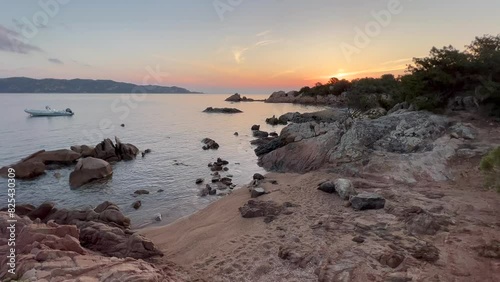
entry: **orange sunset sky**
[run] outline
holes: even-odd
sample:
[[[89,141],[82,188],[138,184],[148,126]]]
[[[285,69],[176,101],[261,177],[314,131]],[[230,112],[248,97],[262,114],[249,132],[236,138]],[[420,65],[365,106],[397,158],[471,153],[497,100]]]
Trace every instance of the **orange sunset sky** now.
[[[481,34],[497,34],[500,30],[500,1],[479,0],[475,1],[388,0],[354,1],[243,0],[99,1],[54,0],[36,1],[0,1],[0,77],[24,76],[38,78],[74,78],[109,79],[140,84],[147,83],[170,86],[174,85],[208,93],[268,93],[278,90],[291,90],[319,82],[326,82],[332,76],[349,79],[370,76],[378,76],[384,73],[402,74],[412,58],[426,56],[432,46],[440,47],[451,44],[460,49]],[[144,80],[153,71],[157,74],[155,79]]]

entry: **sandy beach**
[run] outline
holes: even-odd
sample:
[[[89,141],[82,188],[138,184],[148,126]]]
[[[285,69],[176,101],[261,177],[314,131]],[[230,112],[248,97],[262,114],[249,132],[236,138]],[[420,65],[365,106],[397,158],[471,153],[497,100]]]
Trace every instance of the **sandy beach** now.
[[[338,176],[327,171],[320,171],[303,174],[268,174],[263,186],[271,193],[262,197],[262,201],[291,202],[293,206],[269,223],[265,223],[263,218],[244,219],[237,210],[251,198],[247,188],[240,189],[203,210],[164,227],[144,230],[140,232],[151,239],[165,254],[165,259],[181,266],[193,281],[319,281],[344,281],[494,281],[500,274],[498,261],[478,256],[478,252],[498,236],[499,220],[497,212],[500,203],[495,192],[485,192],[480,188],[479,178],[471,177],[470,164],[455,165],[455,169],[463,172],[465,177],[451,183],[435,183],[423,182],[418,185],[406,186],[400,184],[352,179],[360,191],[379,192],[390,201],[384,210],[354,211],[343,201],[333,195],[317,191],[317,184]],[[430,218],[419,224],[441,230],[434,235],[411,235],[411,210],[420,207],[437,212],[441,217]],[[439,260],[434,264],[416,255],[419,251],[431,256],[434,248],[439,249]],[[363,243],[355,242],[358,238],[362,238]]]

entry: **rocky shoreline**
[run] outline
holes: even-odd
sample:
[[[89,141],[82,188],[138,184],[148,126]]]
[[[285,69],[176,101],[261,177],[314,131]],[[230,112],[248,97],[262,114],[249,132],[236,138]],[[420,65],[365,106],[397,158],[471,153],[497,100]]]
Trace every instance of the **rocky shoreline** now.
[[[278,91],[271,94],[269,98],[264,101],[267,103],[292,103],[308,105],[325,105],[330,106],[341,107],[345,106],[347,101],[345,96],[337,96],[332,94],[323,96],[320,95],[312,96],[303,95],[297,91],[291,91],[287,92],[283,91]]]
[[[252,127],[261,164],[268,170],[280,172],[257,177],[243,189],[239,189],[199,212],[164,227],[146,229],[141,232],[157,244],[171,261],[186,268],[194,281],[483,281],[493,281],[500,273],[496,263],[500,257],[498,222],[495,207],[500,206],[500,198],[496,192],[484,190],[482,174],[477,172],[480,158],[490,150],[500,144],[500,130],[496,122],[466,113],[445,116],[404,108],[388,112],[372,111],[355,115],[347,111],[331,110],[308,114],[290,113],[275,119],[291,123],[277,135],[261,134],[259,125]]]
[[[493,148],[500,145],[500,130],[498,124],[469,113],[445,116],[399,106],[389,112],[378,110],[355,114],[344,109],[335,108],[313,113],[291,113],[266,119],[270,125],[288,124],[280,133],[261,131],[259,125],[252,126],[251,130],[260,164],[271,173],[265,175],[255,174],[251,183],[239,189],[234,186],[229,175],[222,175],[228,162],[220,158],[209,164],[210,182],[201,177],[194,182],[200,186],[200,196],[220,195],[225,196],[202,210],[166,226],[142,229],[137,233],[130,230],[130,221],[114,203],[107,202],[85,210],[57,209],[52,203],[18,206],[16,211],[18,247],[18,275],[10,278],[3,267],[0,276],[2,280],[67,281],[174,281],[492,281],[499,275],[500,244],[498,216],[499,194],[483,189],[483,176],[477,171],[480,158]],[[13,165],[21,178],[36,178],[52,166],[76,165],[69,181],[71,186],[78,187],[92,181],[111,176],[113,162],[135,159],[139,149],[116,138],[115,144],[108,138],[94,147],[74,146],[70,150],[40,151]],[[2,211],[0,215],[2,238],[7,238],[8,214]],[[214,140],[207,138],[202,141],[205,150],[219,148]],[[0,253],[8,253],[7,244],[2,241]],[[286,98],[281,94],[267,100],[282,101]],[[139,201],[133,204],[136,209],[142,205]]]

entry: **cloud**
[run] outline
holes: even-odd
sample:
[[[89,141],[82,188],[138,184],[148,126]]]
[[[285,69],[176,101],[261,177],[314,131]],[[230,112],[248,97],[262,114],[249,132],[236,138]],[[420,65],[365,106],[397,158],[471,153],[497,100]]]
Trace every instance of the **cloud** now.
[[[243,63],[245,59],[244,55],[247,51],[261,47],[267,46],[274,43],[279,42],[276,40],[262,40],[250,46],[246,47],[236,47],[232,49],[233,56],[237,64],[239,64]]]
[[[261,32],[255,35],[258,37],[264,36],[267,35],[273,31],[271,30],[268,30]]]
[[[71,60],[72,62],[78,65],[86,67],[93,67],[92,65],[85,63],[80,62],[76,60]]]
[[[56,58],[49,58],[48,61],[55,64],[64,64],[62,61]]]
[[[276,42],[272,40],[262,40],[264,41],[260,41],[255,44],[255,47],[260,47],[269,45]]]
[[[9,29],[1,25],[0,26],[0,51],[10,52],[14,53],[23,54],[27,54],[33,52],[43,52],[40,48],[31,44],[24,42],[25,40],[20,33],[14,30]]]
[[[381,68],[371,69],[362,70],[358,71],[346,72],[341,72],[334,74],[323,76],[305,79],[308,80],[328,79],[332,77],[343,78],[350,77],[362,74],[369,74],[380,73],[397,71],[401,71],[406,69],[406,65],[397,65],[397,66]]]
[[[405,59],[401,59],[390,61],[385,62],[380,65],[383,65],[397,64],[405,62],[410,62],[414,59],[412,58],[403,58]]]
[[[237,48],[233,49],[233,55],[236,62],[237,63],[239,64],[243,62],[244,60],[244,56],[243,58],[244,53],[250,49],[250,48],[246,47],[248,48]]]
[[[291,69],[280,72],[277,73],[271,76],[271,78],[276,78],[278,77],[287,75],[296,73],[298,69],[299,68],[294,68],[296,69]]]

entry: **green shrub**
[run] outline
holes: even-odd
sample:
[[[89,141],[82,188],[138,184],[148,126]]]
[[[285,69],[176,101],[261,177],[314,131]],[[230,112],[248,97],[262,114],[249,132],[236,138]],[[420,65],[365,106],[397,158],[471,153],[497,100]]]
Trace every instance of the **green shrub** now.
[[[398,97],[401,90],[401,85],[400,81],[390,74],[386,74],[379,78],[368,78],[356,79],[351,82],[352,86],[348,92],[348,105],[353,108],[361,110],[368,110],[372,108],[381,107],[385,108],[387,110],[391,109],[398,101]]]
[[[487,187],[491,188],[495,188],[500,193],[500,147],[498,147],[492,151],[482,159],[480,164],[480,168],[483,172],[485,174],[486,182]]]

